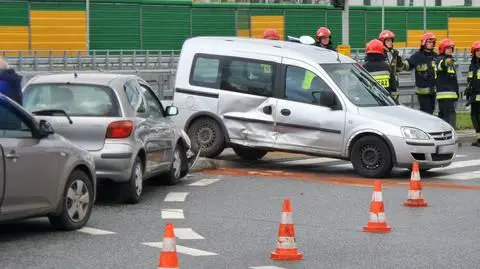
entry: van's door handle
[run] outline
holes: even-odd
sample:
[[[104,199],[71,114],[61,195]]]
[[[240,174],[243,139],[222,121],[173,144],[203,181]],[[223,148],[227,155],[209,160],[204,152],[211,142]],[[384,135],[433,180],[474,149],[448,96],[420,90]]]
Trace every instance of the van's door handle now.
[[[268,115],[271,115],[272,113],[272,107],[270,104],[269,106],[266,106],[263,108],[263,112]]]
[[[288,109],[282,109],[281,112],[281,114],[285,116],[289,116],[291,113],[292,112]]]
[[[15,151],[11,151],[10,153],[5,155],[5,158],[10,159],[18,159],[19,157],[19,156]]]

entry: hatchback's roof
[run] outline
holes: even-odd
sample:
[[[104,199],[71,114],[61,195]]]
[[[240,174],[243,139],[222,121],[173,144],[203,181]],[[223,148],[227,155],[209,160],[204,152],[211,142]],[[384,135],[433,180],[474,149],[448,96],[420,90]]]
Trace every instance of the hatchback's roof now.
[[[186,40],[183,49],[206,53],[208,52],[225,51],[252,52],[250,53],[270,55],[281,57],[286,57],[301,60],[308,62],[314,62],[315,64],[334,63],[354,63],[354,60],[346,56],[336,52],[313,45],[309,45],[288,41],[282,41],[253,38],[231,37],[197,37]]]
[[[32,79],[28,84],[60,83],[85,84],[90,84],[103,85],[107,86],[111,84],[114,80],[120,80],[124,81],[135,76],[130,75],[125,75],[121,74],[93,72],[77,73],[72,72],[68,73],[45,75],[40,75]]]

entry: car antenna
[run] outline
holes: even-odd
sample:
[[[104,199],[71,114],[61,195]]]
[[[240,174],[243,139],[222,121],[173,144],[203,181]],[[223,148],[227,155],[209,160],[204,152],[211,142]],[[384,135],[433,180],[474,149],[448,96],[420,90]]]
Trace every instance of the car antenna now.
[[[339,56],[338,48],[336,52],[337,52],[337,61],[340,62],[341,62]]]

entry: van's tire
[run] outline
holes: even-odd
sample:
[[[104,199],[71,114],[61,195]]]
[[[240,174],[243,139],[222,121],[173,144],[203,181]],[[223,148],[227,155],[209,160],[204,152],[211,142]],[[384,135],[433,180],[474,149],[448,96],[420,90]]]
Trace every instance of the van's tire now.
[[[250,160],[250,161],[254,160],[258,160],[264,157],[268,152],[269,151],[264,150],[247,147],[236,145],[232,145],[232,149],[233,149],[237,156],[244,160]]]
[[[392,154],[386,143],[381,138],[372,135],[368,135],[357,140],[352,147],[350,158],[356,172],[363,177],[372,178],[380,178],[384,177],[390,173],[393,167]]]
[[[166,175],[164,182],[168,185],[174,185],[178,183],[188,172],[188,167],[186,153],[184,147],[179,143],[178,142],[173,152],[173,158],[171,166],[169,171]]]
[[[225,135],[221,127],[218,122],[210,118],[204,117],[198,119],[194,121],[188,129],[187,133],[191,140],[193,152],[198,152],[201,146],[205,147],[201,150],[200,156],[211,158],[215,158],[224,150],[225,146]]]
[[[137,156],[132,167],[131,175],[129,181],[125,183],[120,187],[122,187],[121,192],[122,198],[125,203],[136,204],[140,202],[143,193],[144,181],[144,167],[141,160],[139,156]]]
[[[49,216],[49,221],[54,228],[61,230],[70,231],[82,228],[88,221],[90,217],[93,205],[94,197],[93,185],[90,179],[86,173],[80,170],[74,170],[70,175],[65,186],[64,192],[62,196],[61,205],[61,210],[59,215],[53,215]],[[69,214],[69,208],[78,208],[71,214]],[[79,208],[83,209],[80,212]]]

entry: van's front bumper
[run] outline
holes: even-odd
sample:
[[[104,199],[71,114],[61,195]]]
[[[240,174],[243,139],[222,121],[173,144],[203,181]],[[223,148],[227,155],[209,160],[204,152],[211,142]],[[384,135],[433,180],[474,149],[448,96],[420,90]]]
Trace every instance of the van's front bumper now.
[[[433,139],[421,141],[408,140],[402,137],[389,137],[396,154],[396,167],[411,168],[413,162],[417,161],[421,168],[427,169],[447,166],[452,163],[453,160],[458,151],[459,144],[458,140],[454,137],[448,140],[438,141]]]

